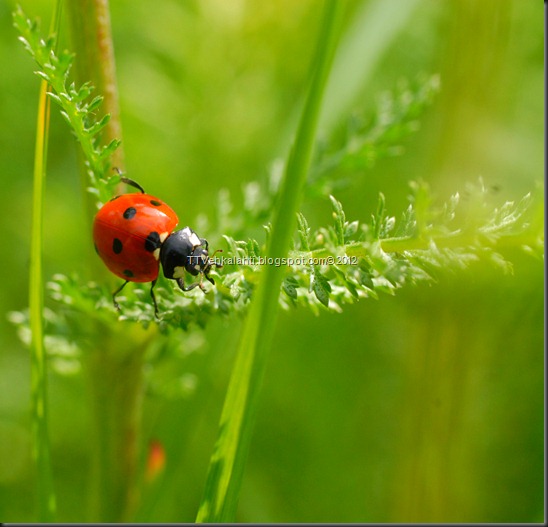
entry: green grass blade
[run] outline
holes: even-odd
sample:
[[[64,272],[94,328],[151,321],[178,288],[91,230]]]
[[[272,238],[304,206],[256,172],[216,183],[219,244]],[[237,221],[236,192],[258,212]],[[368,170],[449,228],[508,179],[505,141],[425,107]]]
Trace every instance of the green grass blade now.
[[[31,339],[31,396],[33,439],[33,456],[37,465],[38,477],[38,495],[39,517],[42,522],[52,522],[55,514],[55,498],[52,481],[49,442],[47,426],[47,380],[43,325],[43,295],[42,254],[43,200],[46,158],[47,126],[49,119],[49,100],[47,96],[48,85],[45,80],[41,84],[37,137],[35,153],[33,211],[30,258],[29,299]]]
[[[283,268],[267,265],[262,272],[261,279],[244,328],[221,417],[219,436],[211,459],[205,491],[196,521],[211,523],[234,521],[245,463],[251,438],[253,421],[257,410],[259,392],[267,356],[275,326],[279,293],[283,275]],[[295,225],[296,215],[309,168],[324,91],[338,40],[342,20],[343,2],[326,0],[324,16],[319,36],[310,89],[304,107],[294,144],[290,152],[281,188],[280,198],[274,214],[273,229],[267,253],[269,257],[286,256]]]
[[[48,133],[50,118],[50,99],[47,95],[49,85],[43,79],[40,86],[33,180],[33,206],[30,254],[29,291],[29,303],[31,338],[30,352],[31,356],[31,401],[32,423],[32,454],[36,464],[37,476],[37,489],[38,517],[41,522],[54,522],[56,514],[56,499],[53,484],[48,426],[47,373],[43,323],[43,292],[44,288],[42,266],[43,222],[44,187],[47,162]],[[56,5],[52,20],[52,27],[58,30],[60,17],[60,0]]]

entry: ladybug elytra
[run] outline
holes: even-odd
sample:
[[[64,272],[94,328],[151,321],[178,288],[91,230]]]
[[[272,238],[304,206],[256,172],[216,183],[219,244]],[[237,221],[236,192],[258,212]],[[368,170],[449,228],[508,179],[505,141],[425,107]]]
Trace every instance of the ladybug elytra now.
[[[119,308],[116,297],[128,282],[152,282],[150,293],[157,316],[158,310],[153,289],[158,278],[160,262],[165,277],[176,281],[182,291],[189,291],[199,286],[204,293],[203,276],[214,285],[214,280],[208,275],[213,266],[222,267],[209,257],[207,240],[199,237],[189,226],[177,231],[173,231],[178,223],[178,218],[174,211],[160,199],[146,193],[142,187],[132,180],[122,177],[123,182],[136,188],[141,192],[118,195],[102,206],[93,220],[93,237],[96,251],[110,271],[126,281],[113,294],[114,307]],[[185,287],[184,278],[185,271],[194,276],[200,275],[200,281]]]

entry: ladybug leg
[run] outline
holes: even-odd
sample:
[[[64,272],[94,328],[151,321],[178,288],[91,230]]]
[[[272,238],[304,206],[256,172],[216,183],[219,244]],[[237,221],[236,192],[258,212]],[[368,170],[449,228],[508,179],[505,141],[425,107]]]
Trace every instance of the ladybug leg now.
[[[151,284],[150,294],[153,302],[154,307],[155,317],[158,318],[159,314],[158,306],[157,303],[154,292],[154,288],[156,284],[157,280],[153,280]]]
[[[122,290],[127,284],[129,281],[130,280],[126,280],[112,295],[113,303],[114,306],[117,311],[120,311],[120,307],[116,300],[116,297]]]
[[[189,286],[185,286],[184,283],[184,279],[185,278],[181,277],[176,279],[176,281],[180,288],[185,292],[190,291],[197,287],[201,285],[200,282],[194,283]]]
[[[209,245],[207,240],[203,238],[199,238],[200,241],[202,246],[205,246],[206,251],[207,250],[209,249]]]
[[[206,289],[204,287],[203,282],[203,278],[205,274],[206,273],[201,273],[200,276],[200,280],[198,284],[198,285],[203,292],[206,293],[207,293]],[[206,279],[207,277],[209,281],[209,278],[206,274]]]

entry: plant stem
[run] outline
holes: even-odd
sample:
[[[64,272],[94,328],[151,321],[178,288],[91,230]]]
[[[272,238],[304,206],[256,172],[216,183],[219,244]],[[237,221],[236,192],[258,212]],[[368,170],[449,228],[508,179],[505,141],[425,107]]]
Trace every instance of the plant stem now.
[[[31,365],[32,455],[36,463],[37,477],[38,517],[41,522],[54,522],[56,514],[56,499],[53,483],[48,425],[47,368],[47,360],[44,340],[43,313],[44,306],[43,295],[44,289],[42,263],[44,194],[47,165],[47,156],[49,135],[50,109],[51,102],[47,94],[49,87],[46,81],[42,80],[40,87],[35,150],[33,183],[32,224],[30,252],[29,291],[29,304],[31,339],[30,349]],[[55,5],[51,23],[52,30],[58,31],[60,23],[60,0]]]
[[[93,436],[92,487],[90,495],[92,521],[121,522],[131,517],[137,497],[137,468],[141,422],[141,401],[143,389],[142,368],[147,339],[135,339],[136,334],[142,336],[142,331],[136,326],[129,327],[121,323],[113,327],[101,327],[96,333],[97,349],[90,350],[87,364],[93,411]],[[74,65],[78,83],[91,82],[97,93],[104,97],[102,109],[112,116],[102,134],[103,145],[114,139],[121,139],[121,126],[108,0],[67,0],[67,8],[73,48],[77,54]],[[112,157],[113,166],[123,170],[123,151],[120,146]],[[87,210],[89,219],[95,214],[94,201],[86,191]],[[81,176],[84,190],[88,185],[88,175],[82,162]]]
[[[197,522],[234,522],[245,462],[250,444],[254,418],[257,410],[259,393],[267,357],[275,327],[280,286],[283,278],[283,269],[275,266],[266,266],[262,272],[260,282],[247,319],[240,342],[221,417],[219,436],[211,459],[204,497],[197,515]],[[335,0],[326,0],[324,16],[317,43],[317,48],[310,88],[305,104],[294,144],[290,152],[274,217],[272,235],[267,252],[267,257],[282,257],[287,254],[311,160],[317,125],[325,88],[339,36],[342,17],[342,2]]]
[[[54,522],[56,507],[56,501],[53,487],[48,426],[47,378],[46,357],[43,327],[43,284],[42,261],[43,202],[47,157],[48,126],[50,110],[50,101],[47,95],[48,86],[46,81],[42,81],[40,91],[35,155],[33,201],[33,212],[30,259],[29,292],[29,302],[31,337],[31,390],[33,457],[37,465],[38,479],[38,501],[39,517],[41,522]]]
[[[137,481],[138,477],[138,460],[141,423],[141,405],[143,393],[143,355],[148,343],[154,334],[154,330],[145,331],[133,324],[130,329],[122,322],[117,330],[102,328],[102,349],[91,350],[88,355],[86,365],[90,389],[93,418],[93,438],[92,491],[90,496],[91,520],[95,522],[118,522],[129,521],[135,511],[138,497]]]
[[[77,55],[73,65],[76,78],[79,84],[91,82],[95,89],[95,93],[104,97],[102,108],[104,114],[110,114],[111,118],[102,133],[102,144],[106,145],[115,139],[122,140],[122,131],[116,74],[116,70],[111,28],[108,0],[66,0],[69,26],[71,37],[72,48]],[[80,164],[81,184],[84,194],[87,216],[91,219],[96,212],[95,202],[86,190],[89,184],[88,175],[81,155]],[[112,158],[112,166],[124,171],[124,156],[123,145],[114,151]]]
[[[73,47],[76,54],[76,59],[74,63],[75,75],[80,83],[91,81],[97,93],[104,97],[102,108],[105,114],[110,114],[111,118],[103,133],[103,144],[107,144],[114,139],[122,140],[122,135],[114,53],[112,38],[108,0],[66,0],[68,15]],[[124,163],[123,148],[117,148],[112,157],[113,165],[123,171]]]

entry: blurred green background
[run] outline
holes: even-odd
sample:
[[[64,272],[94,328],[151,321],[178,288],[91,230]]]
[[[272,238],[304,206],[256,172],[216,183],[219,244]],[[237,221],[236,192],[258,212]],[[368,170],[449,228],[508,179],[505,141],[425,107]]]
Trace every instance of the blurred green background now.
[[[507,276],[483,261],[459,275],[446,274],[436,286],[407,287],[396,295],[347,306],[343,314],[282,313],[269,363],[237,520],[244,522],[543,522],[543,453],[543,262],[516,251],[505,254],[514,264],[515,276]],[[243,183],[266,177],[271,161],[284,155],[302,98],[320,11],[318,1],[181,0],[115,0],[111,10],[122,110],[123,136],[128,174],[153,194],[167,198],[183,222],[192,225],[199,213],[214,216],[218,190],[228,187],[237,207]],[[543,19],[540,3],[534,0],[386,0],[349,2],[347,26],[322,122],[325,137],[355,110],[373,109],[379,93],[421,73],[440,73],[443,90],[421,120],[421,131],[405,142],[405,155],[384,160],[336,194],[350,219],[370,220],[379,190],[385,194],[389,213],[397,215],[405,208],[409,180],[424,178],[442,200],[482,176],[501,202],[518,199],[543,181],[544,112]],[[30,456],[29,357],[5,314],[27,306],[31,186],[38,80],[11,24],[12,2],[0,0],[0,153],[2,205],[0,259],[3,271],[0,311],[0,521],[32,521],[33,468]],[[205,332],[189,335],[181,368],[189,388],[185,398],[145,397],[144,438],[158,438],[166,448],[167,466],[161,478],[144,488],[138,521],[170,522],[193,521],[201,495],[238,335],[239,321],[213,320]],[[45,214],[45,275],[76,272],[91,280],[89,219],[84,215],[74,141],[54,108]],[[89,402],[83,375],[50,375],[51,432],[60,521],[82,521],[89,470]],[[313,229],[330,221],[329,200],[315,199],[302,204]],[[26,0],[21,5],[48,27],[52,4],[48,0]]]

